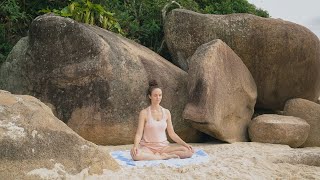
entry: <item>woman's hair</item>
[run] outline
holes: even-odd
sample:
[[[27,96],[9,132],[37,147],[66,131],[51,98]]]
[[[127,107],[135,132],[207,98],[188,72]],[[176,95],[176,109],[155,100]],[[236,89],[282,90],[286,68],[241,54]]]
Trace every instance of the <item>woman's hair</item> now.
[[[157,81],[153,79],[154,80],[150,80],[149,82],[149,86],[147,90],[147,96],[150,95],[151,95],[152,91],[157,88],[160,88],[158,85]]]

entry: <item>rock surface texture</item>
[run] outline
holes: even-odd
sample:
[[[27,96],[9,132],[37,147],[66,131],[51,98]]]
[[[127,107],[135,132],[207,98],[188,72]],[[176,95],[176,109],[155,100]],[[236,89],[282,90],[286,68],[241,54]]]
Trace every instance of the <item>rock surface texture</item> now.
[[[183,120],[182,115],[187,99],[187,73],[178,68],[147,48],[113,33],[97,27],[78,23],[70,19],[51,15],[44,15],[37,18],[31,23],[29,36],[21,40],[11,53],[1,69],[1,77],[0,88],[5,89],[13,93],[28,94],[37,97],[52,108],[58,118],[62,120],[77,133],[86,139],[101,145],[129,144],[133,143],[134,136],[137,128],[139,111],[148,106],[149,102],[146,97],[146,92],[149,80],[156,79],[163,90],[162,106],[170,110],[172,115],[172,121],[176,132],[187,142],[198,142],[203,134],[196,130]]]
[[[267,114],[256,117],[252,120],[249,126],[249,134],[251,141],[256,142],[279,144],[289,145],[289,146],[294,148],[299,147],[305,142],[308,136],[310,129],[310,125],[304,120],[300,118],[291,116],[286,116],[271,114]]]
[[[320,147],[320,105],[316,103],[304,99],[298,98],[294,99],[292,99],[286,102],[286,104],[284,110],[284,115],[298,117],[304,119],[310,126],[310,131],[307,139],[303,145],[301,146],[304,147],[309,147],[316,146]]]
[[[320,94],[320,42],[318,37],[308,29],[300,25],[279,19],[263,18],[248,14],[215,15],[201,14],[186,10],[175,9],[167,16],[165,24],[165,38],[168,48],[172,55],[174,63],[187,71],[190,59],[199,46],[215,39],[220,39],[224,42],[240,57],[251,73],[256,83],[257,87],[258,95],[256,107],[261,108],[277,110],[282,110],[286,101],[291,98],[298,97],[313,101],[317,100]]]
[[[97,145],[85,140],[72,130],[65,124],[54,116],[51,109],[37,99],[31,96],[21,95],[14,95],[6,91],[0,90],[0,175],[1,179],[20,179],[30,174],[30,179],[34,179],[31,172],[36,169],[57,167],[64,168],[67,173],[74,174],[78,173],[85,169],[89,169],[89,172],[96,174],[101,174],[104,169],[115,170],[119,169],[119,166],[107,151],[102,151]]]
[[[228,142],[244,141],[248,141],[247,128],[252,116],[257,96],[256,85],[250,73],[239,57],[221,40],[214,40],[199,47],[190,60],[188,84],[189,99],[183,114],[184,118],[191,121],[193,126],[201,131],[206,133],[220,140]]]

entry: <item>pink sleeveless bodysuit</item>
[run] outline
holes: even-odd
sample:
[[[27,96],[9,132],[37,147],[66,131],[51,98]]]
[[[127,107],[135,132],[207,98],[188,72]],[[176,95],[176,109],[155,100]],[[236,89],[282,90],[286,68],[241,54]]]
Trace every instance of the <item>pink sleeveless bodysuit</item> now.
[[[153,152],[156,153],[156,152],[160,153],[164,148],[168,147],[169,143],[167,140],[166,132],[165,131],[167,127],[167,118],[165,113],[164,108],[161,107],[162,112],[162,116],[161,120],[158,121],[153,118],[151,114],[151,109],[152,108],[148,107],[147,111],[147,118],[144,129],[143,135],[141,140],[140,143],[141,148],[147,148]]]

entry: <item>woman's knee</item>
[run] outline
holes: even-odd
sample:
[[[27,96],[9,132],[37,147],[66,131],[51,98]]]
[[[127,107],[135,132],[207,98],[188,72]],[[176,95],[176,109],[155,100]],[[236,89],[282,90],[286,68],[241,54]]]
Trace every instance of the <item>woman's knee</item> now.
[[[192,155],[195,153],[190,150],[189,149],[187,155],[190,157],[194,156]]]
[[[179,157],[182,159],[186,158],[190,158],[193,154],[193,152],[187,148],[183,146],[180,147],[176,150],[181,152],[179,152]]]
[[[135,155],[131,155],[131,156],[134,161],[138,161],[141,160],[141,153],[139,153]]]
[[[183,152],[189,151],[189,149],[183,146],[182,145],[179,149],[181,151],[185,151]]]

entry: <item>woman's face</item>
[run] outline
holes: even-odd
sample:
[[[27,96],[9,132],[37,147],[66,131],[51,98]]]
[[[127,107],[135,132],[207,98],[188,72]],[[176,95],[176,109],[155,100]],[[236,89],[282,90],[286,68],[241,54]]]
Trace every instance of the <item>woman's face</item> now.
[[[149,97],[151,101],[152,104],[160,104],[162,97],[162,90],[160,88],[156,88],[151,92],[151,96],[150,94]]]

